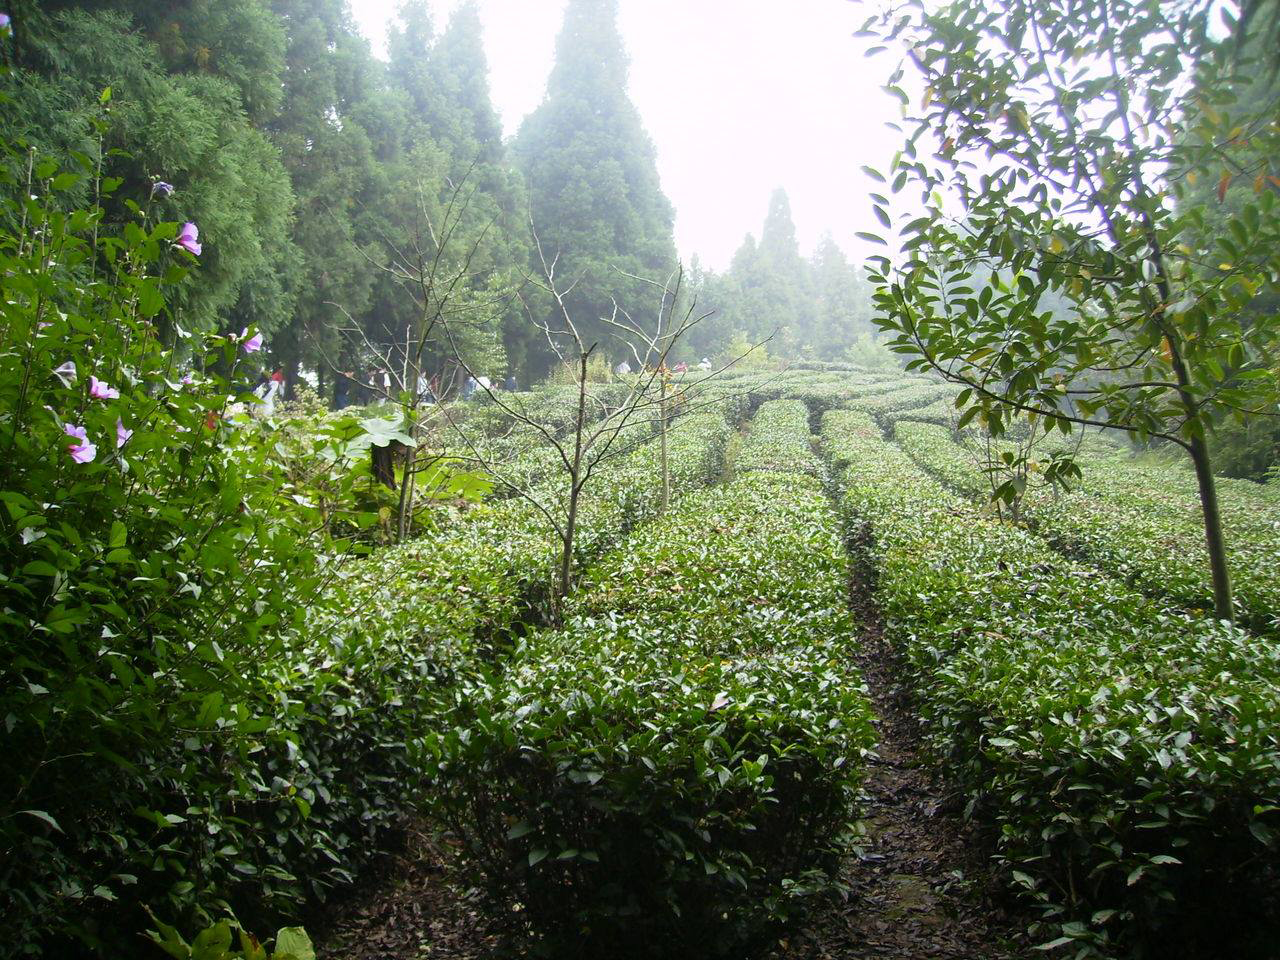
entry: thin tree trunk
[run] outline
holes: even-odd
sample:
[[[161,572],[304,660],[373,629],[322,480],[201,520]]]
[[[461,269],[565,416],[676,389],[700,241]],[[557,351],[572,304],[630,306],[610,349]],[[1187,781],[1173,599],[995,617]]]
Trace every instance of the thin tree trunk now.
[[[662,392],[659,406],[660,430],[661,494],[659,512],[659,516],[664,515],[668,508],[670,500],[670,481],[668,452],[666,391],[667,387],[665,377],[660,375],[661,390]]]
[[[560,621],[562,605],[571,590],[572,581],[573,550],[581,486],[580,480],[582,473],[583,437],[585,421],[586,389],[588,364],[591,351],[589,350],[581,355],[579,375],[579,393],[575,424],[575,446],[571,474],[570,496],[562,546],[562,555],[560,559],[559,594],[555,604],[555,618]]]
[[[559,597],[557,603],[557,620],[560,615],[561,605],[569,594],[572,584],[572,563],[580,490],[575,482],[570,498],[562,547],[559,581]]]
[[[1215,480],[1206,442],[1202,436],[1191,439],[1190,451],[1197,479],[1214,592],[1215,616],[1220,620],[1234,621],[1234,610],[1231,584]]]

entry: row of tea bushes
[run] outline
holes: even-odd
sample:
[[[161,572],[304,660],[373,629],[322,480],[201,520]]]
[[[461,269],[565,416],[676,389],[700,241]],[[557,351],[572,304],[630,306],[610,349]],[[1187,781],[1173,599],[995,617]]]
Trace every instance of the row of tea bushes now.
[[[855,397],[846,404],[848,409],[857,410],[888,422],[892,422],[906,415],[910,411],[919,410],[937,402],[949,402],[955,396],[955,388],[935,380],[924,380],[916,379],[905,386],[891,392]]]
[[[874,737],[865,692],[850,662],[848,643],[853,634],[844,591],[848,567],[839,524],[816,478],[758,470],[727,485],[687,495],[662,520],[639,529],[592,569],[565,628],[523,640],[503,673],[480,676],[457,687],[451,728],[422,739],[423,766],[435,772],[423,795],[431,809],[461,839],[483,885],[532,933],[535,953],[627,957],[745,956],[762,946],[808,895],[833,888],[835,863],[852,841],[857,791]],[[770,429],[779,445],[791,444],[796,427],[766,418],[754,433]]]
[[[970,795],[970,813],[996,827],[996,843],[1013,879],[1036,896],[1066,942],[1148,934],[1170,921],[1230,909],[1261,911],[1275,885],[1280,835],[1280,650],[1221,624],[1166,609],[1124,584],[1056,553],[1028,532],[985,518],[924,473],[863,414],[833,411],[824,418],[823,439],[829,457],[843,471],[844,509],[850,521],[865,528],[887,634],[909,666],[929,742]]]
[[[415,798],[404,743],[428,724],[439,722],[454,682],[495,665],[516,640],[542,621],[556,556],[552,532],[544,517],[523,499],[508,499],[470,509],[443,537],[412,541],[357,561],[336,576],[323,602],[312,613],[308,665],[299,669],[291,700],[307,704],[316,736],[299,738],[299,750],[279,758],[271,776],[303,800],[305,817],[333,811],[342,800],[356,804],[358,815],[344,819],[344,829],[310,837],[310,847],[290,855],[297,876],[306,878],[311,896],[322,895],[321,886],[349,881],[351,868],[369,856]],[[582,564],[618,542],[629,528],[654,514],[659,504],[656,444],[648,443],[610,463],[582,501],[577,549]],[[685,417],[670,431],[671,489],[676,496],[705,484],[719,472],[728,424],[717,413]],[[334,731],[358,730],[363,749],[338,749]],[[288,804],[274,827],[297,819]],[[280,858],[269,850],[263,852],[263,867]],[[335,781],[346,785],[345,795],[334,789]]]
[[[990,500],[993,488],[986,462],[987,451],[985,446],[957,443],[950,428],[910,419],[897,421],[893,426],[892,435],[898,445],[917,463],[951,489],[981,502]]]
[[[314,598],[302,634],[261,638],[257,670],[244,680],[254,697],[212,696],[199,706],[199,725],[174,731],[164,715],[152,717],[151,741],[126,756],[107,757],[86,777],[41,808],[57,827],[30,816],[25,839],[3,871],[12,905],[0,924],[24,949],[39,950],[42,942],[29,931],[43,930],[49,951],[65,950],[68,935],[105,948],[135,937],[144,922],[135,905],[148,904],[162,919],[187,921],[196,908],[217,912],[229,902],[249,925],[265,926],[351,882],[358,871],[392,842],[402,817],[419,799],[405,742],[439,719],[450,686],[492,663],[541,617],[537,605],[555,562],[546,522],[531,506],[515,498],[475,506],[435,536],[330,565],[323,594]],[[657,454],[650,443],[608,464],[582,506],[583,560],[597,556],[658,508]],[[700,486],[720,472],[727,425],[717,412],[684,417],[671,429],[672,488],[677,494]],[[218,646],[193,650],[185,671],[215,670]]]
[[[1202,516],[1197,498],[1162,486],[1157,478],[1148,477],[1139,489],[1109,478],[1112,460],[1088,464],[1082,489],[1054,501],[1041,497],[1029,503],[1025,518],[1031,527],[1065,551],[1083,557],[1153,595],[1165,596],[1188,608],[1213,611],[1213,593]],[[1280,508],[1255,503],[1233,504],[1223,496],[1222,519],[1238,620],[1256,631],[1280,634]]]
[[[1165,597],[1189,609],[1213,611],[1213,594],[1202,517],[1194,483],[1173,468],[1137,465],[1121,454],[1099,455],[1115,448],[1095,438],[1078,459],[1083,475],[1075,491],[1055,497],[1043,491],[1026,499],[1023,516],[1030,527],[1065,552],[1085,559],[1153,596]],[[1220,493],[1222,517],[1239,620],[1258,632],[1280,633],[1277,619],[1280,603],[1280,507],[1254,496],[1248,481],[1225,482]],[[930,425],[901,423],[894,434],[910,455],[954,488],[974,497],[988,497],[990,488],[974,453],[954,442],[948,430]]]
[[[763,470],[804,473],[818,477],[822,472],[822,463],[813,451],[811,435],[809,431],[809,411],[804,403],[796,398],[766,401],[758,410],[745,439],[734,460],[733,467],[739,473],[757,470]]]

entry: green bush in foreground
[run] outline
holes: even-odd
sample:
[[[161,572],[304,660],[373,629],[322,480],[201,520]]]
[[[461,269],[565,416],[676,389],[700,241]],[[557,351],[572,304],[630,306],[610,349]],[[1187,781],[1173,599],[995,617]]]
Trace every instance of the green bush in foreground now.
[[[610,956],[740,956],[761,943],[809,894],[832,888],[834,858],[848,848],[864,757],[874,741],[866,700],[844,647],[852,632],[844,600],[845,561],[834,517],[815,482],[757,473],[730,486],[684,497],[664,525],[642,528],[596,567],[565,631],[533,637],[517,651],[506,673],[459,687],[453,729],[423,739],[423,758],[437,772],[426,793],[429,805],[459,836],[487,887],[502,902],[517,902],[541,950],[557,956],[592,948]]]
[[[1280,838],[1280,650],[1222,624],[1163,608],[1120,582],[1064,558],[1024,531],[983,518],[922,473],[900,450],[886,442],[864,414],[835,412],[824,418],[825,447],[843,472],[846,510],[851,521],[866,524],[888,636],[900,647],[912,672],[929,741],[969,793],[971,814],[998,827],[998,850],[1013,878],[1042,905],[1057,944],[1083,949],[1115,939],[1132,942],[1193,918],[1235,910],[1256,925],[1275,921],[1273,898]]]

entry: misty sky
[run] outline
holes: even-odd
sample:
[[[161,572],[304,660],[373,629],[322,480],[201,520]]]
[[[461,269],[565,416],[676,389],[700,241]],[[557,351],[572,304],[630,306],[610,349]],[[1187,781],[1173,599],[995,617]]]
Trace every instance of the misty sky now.
[[[853,233],[878,229],[866,195],[874,186],[858,169],[863,164],[884,167],[902,140],[884,124],[899,116],[897,104],[878,89],[892,65],[884,56],[868,61],[861,55],[867,44],[850,36],[867,15],[867,7],[844,0],[621,0],[621,28],[631,57],[630,92],[655,143],[663,189],[676,208],[676,241],[684,258],[696,253],[707,267],[723,270],[748,231],[758,236],[772,190],[780,186],[789,192],[802,250],[808,253],[827,230],[851,257],[862,259],[871,249]],[[480,0],[494,101],[509,136],[542,99],[565,0]],[[380,56],[384,51],[386,24],[401,0],[351,0],[352,13]],[[459,0],[433,0],[438,31]]]

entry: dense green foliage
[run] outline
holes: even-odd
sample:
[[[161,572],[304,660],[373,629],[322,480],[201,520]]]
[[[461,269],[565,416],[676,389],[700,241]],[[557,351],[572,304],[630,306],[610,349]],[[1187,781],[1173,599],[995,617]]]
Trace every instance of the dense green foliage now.
[[[520,501],[499,501],[438,524],[436,540],[354,562],[331,533],[362,522],[356,513],[323,501],[350,502],[359,475],[345,468],[353,417],[313,413],[313,441],[285,437],[293,422],[258,423],[241,411],[261,340],[252,330],[233,336],[180,333],[180,354],[151,333],[170,287],[183,282],[196,257],[176,244],[178,224],[153,221],[146,206],[120,231],[105,223],[100,208],[62,210],[62,199],[92,175],[36,165],[37,192],[23,206],[27,227],[0,240],[0,271],[4,274],[1,422],[7,447],[0,485],[4,585],[3,704],[9,753],[0,817],[4,943],[16,952],[67,951],[71,942],[108,951],[140,929],[142,903],[171,916],[216,915],[229,904],[251,916],[292,914],[344,884],[389,844],[418,797],[406,743],[443,710],[442,691],[456,676],[504,648],[532,620],[554,560],[543,525]],[[589,560],[658,506],[657,456],[650,443],[610,462],[600,496],[585,500],[580,548]],[[679,459],[671,479],[676,494],[717,470],[725,421],[706,415],[677,421],[670,438]],[[322,466],[323,478],[299,479],[299,449]]]
[[[463,3],[439,32],[425,0],[404,4],[391,26],[385,63],[356,31],[344,0],[206,0],[158,5],[137,0],[58,0],[49,4],[15,3],[12,45],[16,69],[0,80],[0,120],[11,137],[45,155],[84,155],[136,197],[157,180],[175,186],[174,194],[157,198],[172,215],[198,223],[207,244],[204,269],[170,292],[185,328],[234,332],[252,324],[265,333],[272,367],[283,367],[292,391],[305,368],[326,397],[343,374],[363,384],[381,367],[401,374],[395,390],[411,385],[410,363],[438,377],[445,392],[460,386],[453,355],[459,351],[473,370],[500,381],[511,371],[525,384],[544,375],[555,359],[533,321],[555,319],[552,301],[522,279],[544,271],[529,230],[530,220],[563,286],[581,275],[567,306],[614,364],[622,358],[600,317],[610,315],[615,300],[635,316],[653,311],[657,298],[627,274],[665,280],[678,265],[672,234],[673,212],[659,185],[653,147],[626,92],[627,58],[616,24],[616,3],[578,0],[567,8],[545,101],[524,122],[509,151],[489,94],[480,18],[475,3]],[[891,365],[870,327],[870,287],[829,236],[808,261],[799,252],[786,196],[780,190],[772,200],[759,245],[749,238],[722,276],[691,267],[685,293],[716,314],[701,325],[675,359],[732,358],[773,333],[769,354]],[[113,87],[107,140],[99,149],[97,95]],[[108,220],[128,219],[127,206],[107,202]]]
[[[179,226],[140,214],[121,231],[104,224],[101,208],[63,212],[61,196],[93,177],[42,162],[34,170],[39,187],[23,207],[25,230],[0,236],[0,272],[3,276],[0,418],[6,443],[0,485],[3,513],[3,667],[8,759],[0,828],[6,865],[1,888],[6,943],[37,950],[43,937],[71,932],[92,942],[102,913],[129,887],[186,900],[200,877],[206,901],[227,893],[212,875],[256,877],[267,892],[277,883],[239,843],[246,822],[236,809],[255,804],[264,818],[294,803],[265,773],[289,747],[308,709],[301,701],[277,716],[277,693],[289,680],[280,637],[302,620],[324,574],[311,541],[315,513],[281,501],[281,467],[273,448],[236,429],[228,414],[252,367],[250,336],[182,338],[182,349],[197,365],[187,371],[151,331],[169,286],[182,283],[193,258],[173,244]],[[285,830],[279,843],[276,865],[293,860]]]
[[[1023,506],[1023,516],[1031,528],[1067,552],[1086,559],[1149,594],[1166,597],[1190,609],[1212,609],[1212,590],[1197,507],[1194,477],[1171,468],[1155,469],[1134,464],[1114,445],[1096,441],[1076,456],[1083,475],[1073,491],[1056,496],[1042,489]],[[1222,511],[1229,563],[1236,585],[1235,594],[1239,620],[1259,632],[1275,633],[1280,602],[1280,580],[1274,558],[1280,548],[1280,511],[1265,489],[1250,481],[1220,481],[1224,496]],[[988,500],[991,491],[982,449],[968,450],[953,441],[948,429],[930,424],[898,423],[894,435],[911,456],[960,491]]]
[[[851,522],[865,528],[886,628],[911,670],[927,738],[970,796],[969,814],[997,825],[996,843],[1013,879],[1039,901],[1059,943],[1080,946],[1116,939],[1130,942],[1209,911],[1237,911],[1246,931],[1276,906],[1264,892],[1275,883],[1280,754],[1275,735],[1280,701],[1280,659],[1274,645],[1252,642],[1235,629],[1154,604],[1120,582],[1057,555],[1037,538],[966,508],[887,441],[865,414],[835,411],[824,418],[824,449],[843,470],[844,505]]]
[[[783,190],[723,274],[679,268],[652,145],[629,98],[617,0],[569,0],[545,100],[508,144],[490,98],[479,5],[463,1],[439,31],[426,0],[401,5],[381,60],[355,29],[348,0],[15,0],[0,21],[0,726],[0,956],[109,957],[155,948],[181,960],[313,960],[300,927],[399,850],[407,827],[441,832],[455,881],[482,894],[513,951],[549,956],[744,958],[769,952],[790,925],[862,866],[864,782],[877,742],[859,658],[901,673],[927,752],[977,828],[971,837],[1034,912],[1044,951],[1209,956],[1229,937],[1243,956],[1270,956],[1280,924],[1280,484],[1214,476],[1275,474],[1280,230],[1280,78],[1270,73],[1274,0],[1247,2],[1228,42],[1208,1],[904,2],[868,26],[899,44],[929,82],[917,107],[892,76],[910,136],[881,189],[925,198],[900,224],[901,256],[854,267],[830,236],[805,259]],[[888,644],[850,612],[849,586],[864,586]],[[640,321],[640,360],[606,320],[615,309]],[[910,362],[904,373],[870,327],[876,321]],[[277,401],[264,374],[279,367],[291,390]],[[279,929],[272,953],[245,929]],[[873,193],[879,221],[891,228],[890,199]]]
[[[766,944],[774,924],[792,915],[805,896],[831,888],[835,854],[846,848],[863,758],[874,742],[866,701],[847,659],[852,630],[844,595],[847,563],[835,518],[817,481],[761,470],[718,489],[686,496],[660,525],[641,527],[592,569],[564,630],[535,636],[518,647],[505,671],[459,687],[451,727],[428,737],[422,745],[437,773],[428,786],[428,804],[460,837],[493,896],[518,903],[539,947],[553,957],[589,946],[613,956],[737,956]],[[808,440],[807,418],[796,419],[783,408],[763,408],[752,430],[760,447]]]
[[[877,257],[875,303],[896,350],[912,357],[908,368],[933,370],[962,386],[963,424],[978,418],[993,435],[1023,417],[1033,429],[1070,431],[1073,424],[1111,426],[1183,449],[1196,471],[1216,616],[1231,620],[1234,610],[1208,435],[1221,422],[1274,416],[1280,396],[1276,359],[1280,338],[1273,305],[1280,289],[1280,183],[1267,180],[1280,129],[1280,89],[1249,90],[1250,63],[1235,64],[1234,43],[1217,35],[1217,5],[1120,0],[990,4],[982,0],[959,0],[935,9],[919,3],[871,17],[866,29],[879,40],[906,48],[928,92],[916,109],[899,86],[907,64],[894,71],[888,89],[908,107],[908,142],[884,174],[870,170],[894,194],[918,186],[928,201],[899,215],[902,261]],[[1205,178],[1216,183],[1217,205],[1179,202]],[[1251,192],[1231,207],[1221,206],[1233,179],[1244,174]],[[893,225],[887,197],[876,195],[876,212],[886,228]]]

